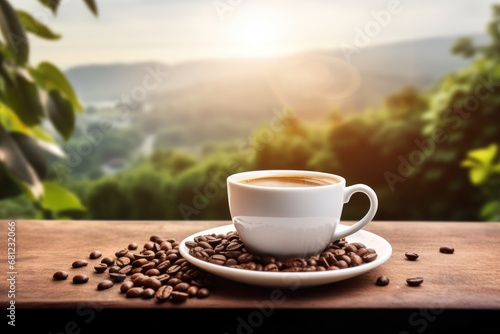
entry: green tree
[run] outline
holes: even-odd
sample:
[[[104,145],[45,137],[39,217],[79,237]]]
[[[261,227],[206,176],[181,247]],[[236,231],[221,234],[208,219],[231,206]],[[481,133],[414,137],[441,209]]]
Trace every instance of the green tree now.
[[[485,200],[484,194],[469,181],[468,171],[460,166],[462,161],[467,158],[468,153],[488,146],[492,143],[500,143],[500,126],[499,120],[500,100],[500,5],[492,5],[492,18],[486,27],[491,41],[484,45],[475,45],[470,38],[460,38],[451,50],[470,59],[471,63],[463,69],[451,73],[442,79],[436,91],[432,92],[429,108],[423,116],[425,123],[423,128],[426,144],[422,151],[428,158],[411,178],[414,180],[413,187],[415,193],[432,193],[433,196],[419,199],[421,205],[426,208],[427,215],[440,219],[445,217],[451,220],[481,220],[480,212]]]
[[[0,0],[0,28],[1,32],[0,49],[0,200],[21,196],[25,196],[35,203],[47,219],[72,210],[80,211],[84,209],[78,199],[66,189],[47,181],[47,159],[49,155],[63,156],[64,152],[58,145],[56,139],[44,128],[44,123],[50,122],[62,139],[68,141],[75,128],[76,113],[81,112],[83,108],[71,84],[57,66],[47,61],[36,64],[30,64],[30,49],[29,35],[48,40],[57,40],[62,37],[40,22],[28,12],[17,10],[6,0]],[[60,0],[38,0],[42,5],[49,8],[55,16],[60,4]],[[93,15],[98,16],[97,6],[94,0],[83,0]]]

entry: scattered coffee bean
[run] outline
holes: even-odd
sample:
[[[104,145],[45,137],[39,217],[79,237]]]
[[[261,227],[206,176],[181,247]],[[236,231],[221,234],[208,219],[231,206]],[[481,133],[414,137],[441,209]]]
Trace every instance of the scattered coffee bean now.
[[[120,273],[109,273],[109,275],[110,279],[114,282],[123,282],[127,276],[126,274]]]
[[[389,279],[389,278],[385,276],[381,276],[379,277],[378,277],[376,281],[376,285],[381,286],[386,286],[388,285],[390,280]]]
[[[141,287],[134,287],[129,289],[128,289],[126,293],[126,297],[131,298],[136,298],[140,297],[144,289]]]
[[[200,298],[204,298],[208,297],[210,293],[208,289],[204,288],[200,288],[202,289],[199,289],[196,295],[196,297]]]
[[[197,286],[190,286],[186,292],[188,293],[189,297],[196,297],[197,293],[198,295],[199,289]]]
[[[99,290],[103,290],[111,288],[114,284],[113,281],[109,280],[105,280],[98,283],[97,289]]]
[[[160,301],[167,301],[170,297],[173,290],[173,286],[169,285],[164,285],[158,289],[156,293],[156,298]]]
[[[103,254],[99,251],[97,250],[92,252],[91,252],[89,256],[90,259],[97,259],[101,257],[102,255]]]
[[[114,265],[115,261],[113,258],[109,257],[102,258],[101,263],[107,264],[105,265],[110,266]]]
[[[444,247],[440,247],[440,249],[439,249],[441,253],[451,254],[454,253],[454,248],[452,247],[446,246],[442,246]]]
[[[215,277],[192,264],[182,257],[179,251],[179,242],[171,238],[163,238],[155,235],[145,242],[141,250],[136,243],[131,243],[125,248],[120,249],[114,253],[114,257],[107,256],[102,258],[100,263],[94,266],[95,273],[109,272],[109,279],[99,282],[97,290],[111,289],[116,283],[121,282],[119,290],[128,298],[137,298],[141,297],[147,299],[155,297],[158,301],[183,302],[190,298],[207,298],[210,294],[210,289],[214,287],[217,282]],[[245,248],[236,231],[221,235],[200,235],[185,244],[192,255],[205,261],[224,266],[257,271],[287,271],[298,272],[336,270],[361,265],[373,261],[378,257],[375,250],[360,243],[349,244],[345,239],[337,240],[329,244],[321,255],[307,258],[296,257],[283,260],[278,260],[271,256],[258,256],[249,252]],[[87,283],[89,279],[88,275],[81,274],[73,276],[73,282],[77,284]],[[73,267],[83,267],[87,265],[86,260],[73,261]],[[95,251],[89,254],[90,259],[101,258],[103,254],[99,251]],[[59,272],[54,274],[54,279],[67,279],[67,273]]]
[[[78,274],[74,276],[72,280],[74,284],[83,284],[88,282],[89,278],[87,275],[82,274]]]
[[[421,277],[414,277],[412,278],[408,278],[406,281],[409,286],[418,286],[422,284],[423,280],[423,278]]]
[[[119,258],[126,255],[128,253],[128,249],[126,248],[124,248],[116,252],[115,253],[116,258]]]
[[[149,299],[155,297],[156,291],[151,288],[145,288],[141,293],[141,297],[145,299]]]
[[[77,260],[73,262],[72,265],[73,268],[78,268],[82,267],[87,266],[88,262],[84,260]]]
[[[101,263],[98,265],[94,266],[94,268],[97,273],[101,273],[105,272],[108,268],[108,267],[105,263]]]
[[[162,238],[158,236],[152,236],[150,241],[145,243],[142,250],[134,243],[130,243],[127,248],[123,248],[114,253],[115,257],[107,256],[102,258],[100,264],[93,266],[96,273],[109,272],[109,278],[100,282],[97,286],[97,290],[111,289],[116,283],[121,282],[119,291],[129,298],[142,298],[147,299],[155,297],[160,301],[183,302],[189,298],[207,296],[209,292],[208,288],[213,287],[215,283],[214,278],[206,272],[193,265],[181,256],[179,250],[179,242],[171,238]],[[208,257],[214,254],[212,247],[216,246],[219,241],[214,238],[208,238],[205,245]],[[88,283],[89,279],[88,275],[81,274],[73,276],[73,283],[78,284]],[[61,271],[53,274],[55,280],[62,280],[68,277],[67,273]],[[72,263],[74,268],[87,266],[87,261],[79,260]],[[102,252],[94,251],[87,256],[91,259],[102,257]]]
[[[406,252],[405,255],[408,260],[413,261],[417,260],[419,256],[418,254],[411,252]]]
[[[67,279],[68,275],[68,273],[64,271],[58,271],[53,274],[53,278],[56,280],[63,280]]]
[[[189,297],[189,295],[185,292],[179,291],[175,291],[175,290],[171,292],[171,297],[174,302],[185,302]]]
[[[120,287],[120,291],[121,293],[125,293],[130,289],[133,287],[134,287],[134,283],[131,281],[126,281],[125,283],[124,281]]]

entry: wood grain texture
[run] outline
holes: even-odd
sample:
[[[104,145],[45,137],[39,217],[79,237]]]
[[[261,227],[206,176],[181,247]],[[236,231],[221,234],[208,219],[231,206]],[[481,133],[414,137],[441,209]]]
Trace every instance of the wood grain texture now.
[[[316,287],[296,290],[283,290],[283,300],[271,306],[275,309],[406,309],[411,308],[469,310],[500,310],[500,267],[497,262],[500,251],[500,223],[466,222],[395,222],[373,221],[365,229],[386,239],[394,247],[391,259],[381,266],[363,275],[344,281]],[[89,254],[97,249],[105,256],[114,256],[115,252],[134,241],[141,247],[153,235],[174,238],[180,241],[188,235],[214,227],[230,224],[223,221],[15,221],[16,262],[14,271],[8,268],[6,246],[8,221],[0,221],[1,251],[0,271],[2,275],[0,290],[0,307],[6,307],[11,299],[6,297],[9,293],[8,272],[15,271],[15,301],[17,309],[45,309],[94,307],[101,309],[136,309],[181,308],[185,309],[254,308],[269,304],[274,289],[253,286],[221,279],[218,286],[207,299],[190,299],[182,304],[165,303],[159,304],[154,300],[128,299],[119,292],[119,283],[107,290],[98,291],[96,285],[106,277],[93,271],[93,266],[101,260],[89,260]],[[91,278],[87,284],[76,285],[71,282],[72,276],[78,273],[85,273]],[[422,275],[424,282],[420,287],[409,287],[406,283],[406,278]],[[53,281],[52,274],[59,270],[68,271],[69,277],[64,281]],[[390,278],[390,284],[384,287],[376,286],[375,281],[381,274]],[[75,269],[71,267],[71,262],[82,258],[90,263],[87,267]],[[455,247],[454,254],[443,254],[438,251],[444,245]],[[414,252],[420,255],[417,261],[407,261],[404,252]]]

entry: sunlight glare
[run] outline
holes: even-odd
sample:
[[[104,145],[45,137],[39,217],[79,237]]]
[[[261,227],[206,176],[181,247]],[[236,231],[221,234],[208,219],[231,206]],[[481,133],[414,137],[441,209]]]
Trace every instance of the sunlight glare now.
[[[232,45],[236,48],[242,56],[258,57],[278,55],[281,49],[280,44],[285,36],[285,27],[283,17],[268,11],[266,12],[253,12],[241,17],[234,21],[230,29]]]

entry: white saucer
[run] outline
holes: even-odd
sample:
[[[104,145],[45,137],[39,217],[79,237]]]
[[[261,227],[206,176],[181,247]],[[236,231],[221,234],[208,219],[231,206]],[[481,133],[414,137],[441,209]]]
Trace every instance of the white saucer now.
[[[192,241],[196,236],[221,233],[225,234],[235,230],[233,223],[228,225],[217,227],[196,233],[184,239],[179,246],[179,251],[184,258],[194,265],[212,274],[232,280],[248,284],[269,287],[294,289],[320,285],[336,282],[357,276],[367,272],[385,263],[392,256],[392,247],[386,240],[375,234],[367,231],[361,230],[345,238],[349,243],[360,242],[364,244],[369,248],[375,249],[378,255],[374,261],[357,266],[337,270],[310,272],[275,272],[253,271],[244,269],[232,268],[210,263],[197,259],[189,254],[189,250],[185,244],[188,241]],[[341,229],[347,228],[349,226],[339,224],[338,228]]]

